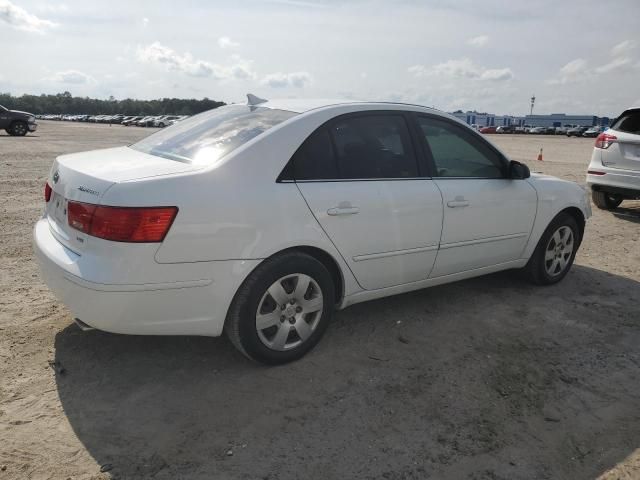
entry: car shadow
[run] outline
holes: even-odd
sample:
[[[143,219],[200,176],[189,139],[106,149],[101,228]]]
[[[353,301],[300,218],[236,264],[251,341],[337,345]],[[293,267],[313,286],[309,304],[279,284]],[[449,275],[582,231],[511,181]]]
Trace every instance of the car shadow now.
[[[265,367],[246,360],[223,338],[125,336],[94,331],[82,332],[72,324],[58,333],[55,339],[57,390],[68,421],[85,449],[116,478],[428,478],[592,478],[619,463],[640,447],[640,423],[637,418],[640,329],[640,282],[576,264],[564,282],[552,287],[533,287],[513,273],[507,272],[356,305],[338,313],[321,344],[305,358],[287,366]]]
[[[621,206],[612,211],[613,215],[618,218],[622,220],[626,220],[635,223],[640,223],[640,201],[636,202],[627,202]]]

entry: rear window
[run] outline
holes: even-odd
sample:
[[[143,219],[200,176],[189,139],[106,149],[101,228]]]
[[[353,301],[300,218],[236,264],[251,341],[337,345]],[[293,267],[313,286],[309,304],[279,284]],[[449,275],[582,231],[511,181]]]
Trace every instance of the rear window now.
[[[617,131],[630,133],[635,134],[640,134],[640,109],[635,111],[631,111],[624,114],[618,118],[611,128]]]
[[[170,159],[188,163],[211,165],[227,154],[269,129],[296,115],[294,112],[257,107],[251,107],[242,105],[230,105],[205,112],[177,123],[142,140],[132,145],[131,148],[146,153]]]

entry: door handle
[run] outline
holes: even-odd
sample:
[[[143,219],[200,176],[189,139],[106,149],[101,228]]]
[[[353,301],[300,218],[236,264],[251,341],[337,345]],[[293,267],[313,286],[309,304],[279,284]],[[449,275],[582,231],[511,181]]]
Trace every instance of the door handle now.
[[[456,199],[452,201],[448,201],[447,204],[448,207],[452,208],[465,207],[469,206],[469,201],[468,201],[461,197],[456,197]]]
[[[327,210],[327,214],[331,216],[350,215],[356,214],[360,212],[358,207],[349,206],[351,207],[337,207],[331,208]]]

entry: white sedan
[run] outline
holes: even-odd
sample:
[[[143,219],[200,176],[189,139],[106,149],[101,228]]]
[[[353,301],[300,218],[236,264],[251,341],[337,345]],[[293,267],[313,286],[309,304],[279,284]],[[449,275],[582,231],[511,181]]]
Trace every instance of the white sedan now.
[[[266,101],[249,94],[249,104],[225,106],[185,120],[130,146],[60,156],[55,160],[45,187],[46,212],[34,227],[34,247],[46,283],[69,308],[81,327],[126,334],[191,335],[219,336],[224,330],[235,346],[248,357],[266,363],[284,363],[301,357],[318,342],[336,310],[356,303],[508,269],[522,269],[536,284],[552,284],[562,279],[570,269],[591,212],[586,192],[577,184],[542,175],[531,175],[525,165],[510,160],[485,138],[450,115],[422,106],[389,103],[319,102],[294,100]]]

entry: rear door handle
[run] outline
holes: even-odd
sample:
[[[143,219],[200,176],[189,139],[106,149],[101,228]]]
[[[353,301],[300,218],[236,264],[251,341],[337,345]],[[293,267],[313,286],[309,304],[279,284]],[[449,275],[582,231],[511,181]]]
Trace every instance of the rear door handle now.
[[[448,201],[447,204],[448,207],[453,208],[465,207],[469,206],[469,201],[465,200],[465,199],[457,197],[456,199],[452,201]]]
[[[358,214],[359,213],[359,209],[360,208],[351,206],[352,207],[337,207],[331,208],[327,210],[327,214],[331,216],[348,215]]]

